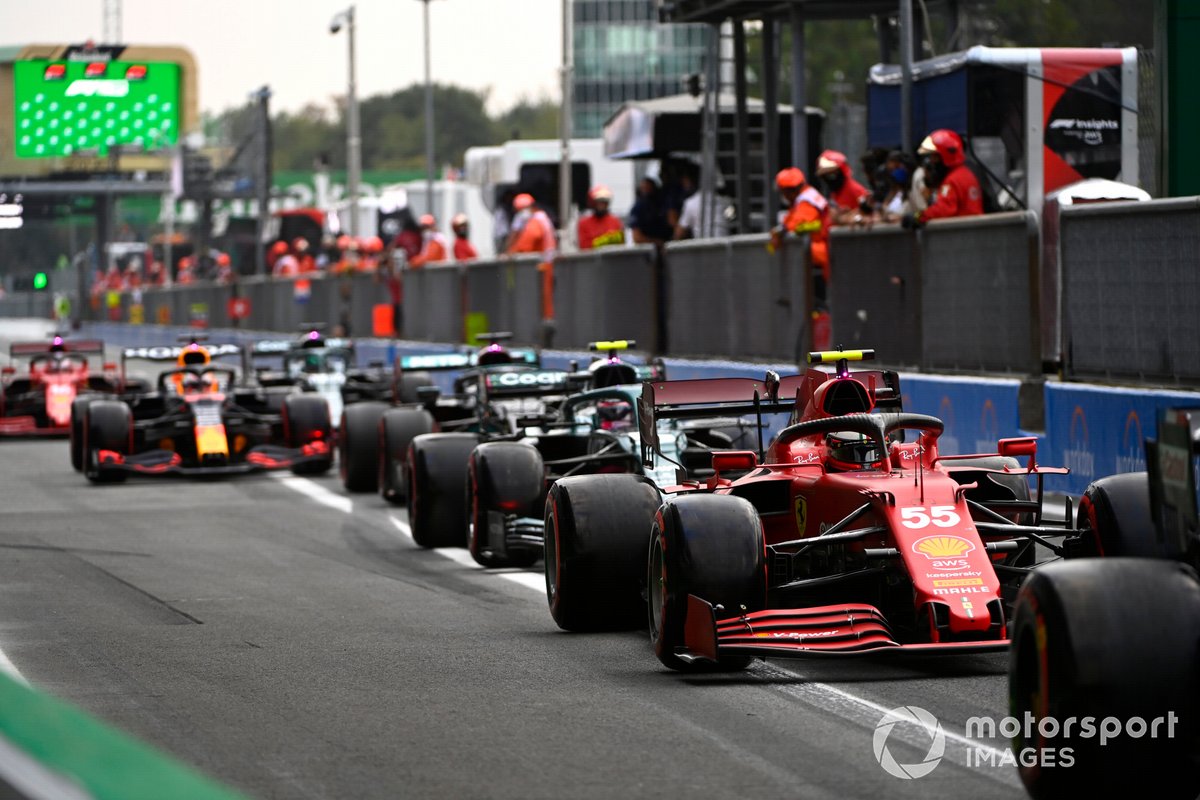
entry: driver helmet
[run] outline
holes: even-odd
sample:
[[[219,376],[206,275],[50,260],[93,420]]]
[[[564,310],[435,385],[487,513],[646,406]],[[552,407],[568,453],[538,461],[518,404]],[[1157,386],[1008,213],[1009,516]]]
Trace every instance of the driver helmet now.
[[[211,359],[207,350],[196,342],[192,342],[182,349],[177,359],[177,364],[179,368],[190,367],[203,367],[208,365]]]
[[[482,366],[511,363],[513,359],[509,353],[503,347],[496,343],[494,343],[480,350],[477,356],[477,364]]]
[[[633,427],[633,406],[630,402],[623,400],[604,400],[597,403],[596,410],[601,429],[614,431],[627,430]]]
[[[866,435],[853,431],[838,431],[826,435],[826,443],[828,450],[828,466],[835,471],[859,471],[877,468],[883,461],[884,455],[880,450],[877,441]]]

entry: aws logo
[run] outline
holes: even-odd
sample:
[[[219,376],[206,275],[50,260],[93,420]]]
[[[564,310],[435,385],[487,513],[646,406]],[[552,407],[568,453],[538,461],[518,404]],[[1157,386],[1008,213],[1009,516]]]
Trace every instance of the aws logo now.
[[[1143,434],[1139,416],[1135,410],[1131,410],[1126,418],[1121,449],[1115,458],[1116,464],[1116,471],[1120,473],[1145,471],[1146,467],[1143,445]]]
[[[1088,429],[1086,415],[1082,407],[1077,405],[1073,410],[1069,430],[1068,444],[1063,453],[1064,466],[1068,467],[1072,472],[1084,478],[1089,478],[1095,476],[1094,455],[1090,450]]]
[[[938,446],[941,453],[954,455],[961,454],[958,437],[950,432],[956,431],[954,406],[949,396],[943,395],[939,404],[938,416],[943,422],[945,426],[945,432],[938,438]]]

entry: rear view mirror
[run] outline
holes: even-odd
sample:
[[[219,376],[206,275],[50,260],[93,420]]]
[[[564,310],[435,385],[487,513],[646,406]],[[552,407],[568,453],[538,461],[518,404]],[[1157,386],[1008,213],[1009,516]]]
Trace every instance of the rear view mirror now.
[[[1035,456],[1037,448],[1037,439],[1034,437],[1018,437],[998,440],[998,451],[1000,455],[1009,457],[1030,456]]]
[[[735,471],[747,471],[755,468],[758,464],[756,453],[752,451],[717,451],[712,454],[712,464],[714,472],[719,476],[722,472]]]

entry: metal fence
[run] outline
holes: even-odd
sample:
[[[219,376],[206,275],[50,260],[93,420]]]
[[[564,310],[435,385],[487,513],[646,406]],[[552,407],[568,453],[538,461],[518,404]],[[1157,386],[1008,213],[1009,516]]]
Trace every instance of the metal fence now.
[[[834,228],[830,244],[832,336],[835,344],[876,348],[880,358],[890,365],[935,369],[1033,374],[1041,372],[1040,327],[1038,323],[1040,250],[1036,216],[1026,211],[932,222],[916,234],[893,224],[868,229]]]
[[[1090,379],[1132,379],[1181,384],[1200,384],[1200,197],[1139,202],[1073,206],[1062,210],[1060,244],[1064,370],[1068,377]]]
[[[773,254],[767,251],[767,235],[744,235],[721,240],[705,240],[671,243],[664,250],[666,334],[670,352],[676,355],[711,356],[796,360],[807,346],[807,321],[809,315],[807,241],[792,241]]]
[[[916,234],[895,225],[883,225],[868,229],[836,228],[831,231],[830,254],[834,277],[830,290],[833,344],[852,348],[876,348],[889,363],[897,366],[918,367],[922,359],[922,320],[920,256]]]
[[[926,368],[1032,374],[1041,373],[1041,350],[1038,308],[1040,292],[1038,265],[1040,261],[1039,236],[1036,215],[1031,212],[1010,212],[975,218],[949,219],[930,224],[921,231],[921,365]]]
[[[1044,296],[1041,254],[1035,214],[1018,212],[933,222],[914,234],[894,225],[832,230],[830,300],[833,345],[875,348],[885,365],[933,370],[1041,375],[1044,352],[1052,360],[1062,351],[1064,376],[1082,379],[1144,380],[1181,385],[1200,385],[1200,198],[1071,207],[1062,211],[1057,285],[1061,285],[1061,347],[1045,322],[1059,306],[1059,297]],[[764,235],[672,243],[660,250],[647,246],[605,249],[559,257],[553,269],[554,330],[550,339],[544,324],[544,277],[536,258],[504,259],[405,271],[399,330],[406,339],[458,343],[470,326],[512,330],[517,343],[579,348],[598,338],[636,338],[643,349],[665,355],[796,361],[809,346],[810,299],[806,245],[795,241],[771,254]],[[318,276],[307,281],[248,278],[231,287],[206,284],[142,291],[139,310],[127,294],[116,309],[98,308],[94,318],[153,323],[234,327],[227,306],[234,293],[250,301],[250,316],[239,323],[243,329],[290,331],[306,320],[340,324],[350,335],[371,335],[375,307],[393,302],[385,275]],[[0,302],[1,316],[50,316],[50,296],[13,294]]]

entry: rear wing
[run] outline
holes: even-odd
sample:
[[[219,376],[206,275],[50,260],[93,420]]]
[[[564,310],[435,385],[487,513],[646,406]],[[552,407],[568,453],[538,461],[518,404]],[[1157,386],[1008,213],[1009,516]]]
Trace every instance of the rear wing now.
[[[104,355],[104,343],[99,340],[60,340],[57,344],[45,341],[29,342],[13,342],[10,347],[10,357],[27,357],[46,354],[54,352],[62,352],[78,354],[95,354]]]
[[[657,423],[659,419],[701,418],[716,416],[739,416],[752,413],[756,416],[760,456],[762,451],[762,414],[794,413],[806,378],[803,374],[781,377],[769,370],[764,379],[740,378],[697,379],[658,382],[650,381],[643,384],[642,393],[637,402],[639,427],[643,464],[648,468],[653,467],[653,454],[665,457],[661,452]]]
[[[477,376],[485,397],[489,399],[509,399],[571,393],[576,385],[572,381],[572,373],[562,370],[521,369],[512,371],[483,371]]]
[[[122,350],[120,375],[122,387],[124,387],[127,375],[126,362],[131,359],[161,362],[176,361],[185,349],[185,345],[164,345],[158,346],[129,347]],[[226,343],[228,344],[205,344],[204,348],[212,359],[235,356],[240,358],[243,381],[250,373],[248,352],[238,344]]]
[[[403,355],[397,357],[395,363],[396,372],[411,371],[442,371],[467,369],[478,366],[478,355],[473,352],[451,352],[449,353]],[[512,360],[510,363],[520,365],[540,366],[540,352],[532,349],[514,349],[507,351]]]

